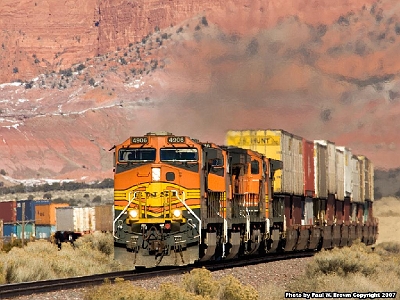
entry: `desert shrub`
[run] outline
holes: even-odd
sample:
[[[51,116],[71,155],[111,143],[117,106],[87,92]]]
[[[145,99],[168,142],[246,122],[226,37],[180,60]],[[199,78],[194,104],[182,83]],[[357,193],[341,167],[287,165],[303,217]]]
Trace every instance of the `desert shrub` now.
[[[98,195],[96,196],[92,199],[93,204],[94,203],[101,203],[101,196]]]
[[[122,266],[100,251],[89,248],[84,248],[74,247],[68,243],[63,243],[61,250],[58,250],[57,246],[46,241],[41,241],[29,242],[26,247],[22,248],[13,247],[8,253],[0,253],[0,266],[2,266],[2,271],[0,274],[0,281],[3,276],[7,283],[11,283],[32,281],[70,277],[87,275],[121,270]]]
[[[84,297],[85,300],[115,299],[135,300],[144,299],[142,300],[150,299],[147,291],[142,288],[136,287],[132,284],[127,283],[123,281],[117,281],[116,279],[116,283],[112,285],[110,282],[107,282],[101,286],[90,289],[86,293]]]
[[[15,239],[9,242],[3,244],[2,250],[7,253],[8,252],[13,248],[16,247],[21,248],[22,246],[22,241],[19,239]],[[24,245],[27,245],[27,241],[26,242],[25,240]]]
[[[183,283],[186,290],[194,294],[204,296],[208,296],[215,295],[218,290],[217,282],[212,278],[210,271],[204,269],[195,269],[190,273],[185,275],[183,279]]]
[[[351,247],[346,247],[342,249],[337,248],[319,253],[315,257],[313,262],[308,265],[306,272],[307,276],[312,276],[316,274],[336,274],[340,276],[345,276],[352,273],[361,273],[364,275],[370,275],[374,273],[377,266],[380,262],[379,255],[371,253],[372,251],[363,244],[358,242]]]
[[[108,256],[110,256],[114,254],[114,247],[113,238],[111,234],[105,233],[96,232],[92,234],[85,235],[81,237],[75,241],[75,246],[80,249],[84,249],[95,250],[100,252]]]
[[[256,291],[253,287],[249,286],[243,286],[237,279],[232,276],[227,276],[221,280],[220,285],[220,294],[219,299],[228,300],[258,300],[258,295]]]
[[[213,278],[210,271],[203,269],[196,269],[183,276],[182,284],[162,283],[159,287],[158,291],[150,291],[137,287],[132,284],[127,284],[120,280],[116,280],[116,284],[112,285],[108,282],[99,287],[95,287],[87,291],[85,295],[86,300],[118,299],[135,300],[162,300],[166,299],[183,300],[254,300],[258,299],[258,294],[252,287],[244,287],[234,278],[229,276],[218,281]]]
[[[318,253],[307,267],[306,274],[297,278],[288,285],[287,289],[291,291],[302,292],[320,292],[334,289],[343,292],[353,292],[384,291],[388,290],[393,291],[400,292],[400,255],[397,253],[389,252],[393,249],[397,249],[395,245],[377,246],[375,251],[357,241],[352,247],[347,247],[340,249],[335,249]],[[390,251],[384,250],[384,247],[387,247]]]
[[[376,248],[377,250],[378,251],[383,250],[390,253],[399,254],[400,252],[400,244],[395,242],[385,242],[378,244]]]

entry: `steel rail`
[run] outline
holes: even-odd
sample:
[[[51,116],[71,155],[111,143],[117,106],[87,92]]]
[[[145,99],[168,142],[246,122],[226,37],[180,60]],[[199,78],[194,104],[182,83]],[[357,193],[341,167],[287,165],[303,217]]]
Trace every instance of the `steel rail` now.
[[[100,285],[108,280],[112,283],[116,278],[120,278],[131,281],[142,280],[150,278],[155,278],[159,276],[177,275],[187,273],[194,269],[203,267],[212,272],[227,269],[276,261],[308,257],[312,256],[317,252],[313,251],[286,253],[266,255],[261,257],[252,257],[241,259],[222,261],[204,262],[181,266],[161,266],[150,268],[138,267],[134,270],[122,271],[91,275],[67,278],[38,281],[18,283],[6,284],[0,285],[0,299],[11,298],[26,295],[30,295],[69,289]]]

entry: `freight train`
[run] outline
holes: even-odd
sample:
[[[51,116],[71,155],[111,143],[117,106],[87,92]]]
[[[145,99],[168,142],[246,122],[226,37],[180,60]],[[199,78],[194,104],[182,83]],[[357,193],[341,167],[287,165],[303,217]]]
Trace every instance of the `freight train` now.
[[[367,157],[354,155],[349,149],[324,140],[310,141],[282,130],[227,131],[225,147],[184,136],[176,136],[167,132],[149,133],[143,136],[134,136],[114,147],[114,203],[115,214],[113,225],[115,246],[121,246],[132,253],[131,260],[135,264],[139,258],[151,257],[154,264],[183,264],[204,261],[236,259],[251,255],[264,255],[270,253],[326,249],[351,245],[356,238],[368,245],[375,243],[378,232],[378,221],[373,216],[373,164]]]

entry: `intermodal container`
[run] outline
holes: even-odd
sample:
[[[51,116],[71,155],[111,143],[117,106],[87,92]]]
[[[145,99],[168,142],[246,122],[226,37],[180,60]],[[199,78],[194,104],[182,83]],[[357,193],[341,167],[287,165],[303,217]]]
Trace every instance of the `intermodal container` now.
[[[314,143],[305,139],[303,139],[303,159],[304,181],[304,195],[307,197],[314,197],[315,193],[314,178]]]
[[[3,201],[5,202],[0,202],[0,219],[2,219],[4,223],[15,223],[16,221],[16,201]]]
[[[59,231],[88,232],[95,231],[95,209],[91,207],[60,207],[56,209],[56,217],[57,219],[56,230]]]
[[[351,201],[357,203],[363,202],[365,198],[362,198],[361,173],[361,163],[357,156],[356,155],[352,155],[351,159],[352,173],[352,194]]]
[[[22,220],[26,221],[28,220],[33,221],[35,218],[35,203],[37,203],[33,200],[18,200],[16,205],[17,205],[16,209],[17,215],[17,221],[22,221]],[[23,204],[25,204],[25,210],[23,213],[22,208]]]
[[[57,208],[56,209],[56,220],[57,218],[56,229],[58,231],[74,231],[74,208],[72,207],[59,207]]]
[[[302,146],[302,138],[282,130],[269,129],[267,130],[258,130],[228,131],[226,137],[226,144],[229,146],[235,146],[256,151],[270,158],[277,160],[282,161],[283,167],[281,170],[277,170],[274,175],[274,193],[285,194],[303,195],[304,189],[304,176]]]
[[[346,197],[350,197],[351,199],[352,189],[352,166],[351,162],[352,154],[351,150],[345,147],[337,147],[339,150],[343,151],[344,155],[344,196]]]
[[[80,232],[94,232],[95,222],[94,208],[90,207],[75,207],[74,210],[74,224],[75,230],[73,231]]]
[[[70,205],[66,203],[52,203],[48,201],[38,201],[36,202],[35,211],[35,221],[36,225],[56,225],[57,220],[56,217],[56,208],[59,207],[67,207]]]
[[[56,231],[56,226],[54,225],[36,225],[35,228],[35,234],[36,238],[41,239],[46,239],[50,238],[52,234]]]
[[[336,199],[342,201],[344,201],[344,197],[345,195],[344,191],[345,179],[344,177],[345,173],[344,168],[345,170],[345,155],[344,151],[336,147],[336,172],[335,170],[336,176],[336,182],[337,186],[336,189],[337,193],[336,194]]]
[[[94,218],[95,224],[95,230],[98,231],[112,231],[113,221],[113,216],[114,212],[113,207],[112,205],[103,205],[101,206],[95,206],[95,220]]]
[[[327,169],[326,165],[327,157],[327,146],[314,142],[314,169],[315,179],[314,183],[315,187],[315,194],[316,198],[323,199],[327,199],[328,195],[328,191],[327,186],[328,185],[327,178]]]
[[[302,225],[313,225],[314,223],[314,212],[313,203],[313,199],[309,197],[306,197],[304,203],[303,215],[304,217],[304,223],[302,220]]]
[[[15,224],[3,224],[3,236],[6,237],[16,236],[17,233],[16,226]]]
[[[361,182],[362,198],[365,200],[373,201],[374,199],[374,190],[373,192],[374,184],[374,170],[372,162],[366,157],[364,156],[358,156],[358,157],[360,161],[361,169],[360,174],[361,172]]]
[[[326,146],[327,148],[327,153],[325,165],[327,170],[327,184],[328,194],[333,194],[334,196],[337,192],[336,175],[336,148],[334,143],[326,140],[316,140],[315,143]]]
[[[22,224],[17,224],[16,226],[16,230],[17,238],[21,239],[24,231],[24,239],[28,239],[33,236],[35,236],[35,225],[32,223],[27,223],[25,224],[24,225],[24,229],[22,229]]]

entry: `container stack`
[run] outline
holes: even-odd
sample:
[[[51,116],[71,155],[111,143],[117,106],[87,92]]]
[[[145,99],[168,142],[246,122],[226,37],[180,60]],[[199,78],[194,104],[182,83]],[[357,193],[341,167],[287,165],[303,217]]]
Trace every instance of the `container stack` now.
[[[111,231],[112,227],[113,207],[110,205],[103,205],[105,206],[87,207],[60,207],[56,209],[57,222],[56,227],[56,231],[62,231],[80,233],[80,234],[91,233],[97,231]]]
[[[50,238],[52,234],[56,231],[56,225],[57,221],[56,214],[56,208],[61,207],[66,207],[70,206],[66,203],[52,203],[47,200],[43,200],[39,201],[36,201],[35,214],[35,224],[36,238],[42,239],[46,239]]]
[[[28,239],[35,236],[35,209],[36,201],[32,200],[18,200],[16,206],[16,213],[17,221],[15,225],[15,230],[17,238],[22,239],[20,238]]]
[[[15,226],[17,219],[17,214],[16,210],[17,206],[17,202],[15,201],[6,201],[4,202],[0,202],[0,217],[3,221],[3,236],[6,237],[15,237],[17,233],[16,230],[16,226]]]

